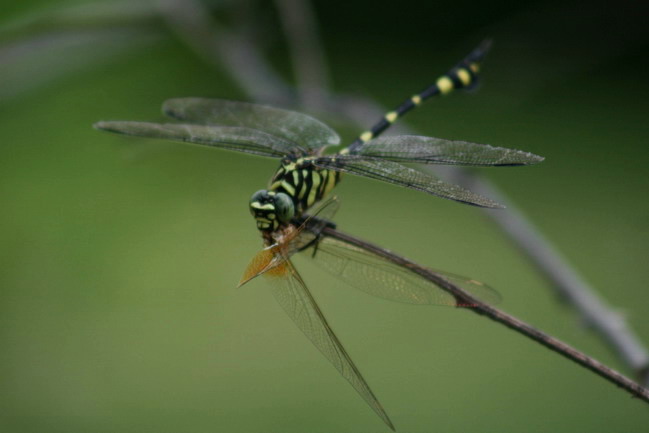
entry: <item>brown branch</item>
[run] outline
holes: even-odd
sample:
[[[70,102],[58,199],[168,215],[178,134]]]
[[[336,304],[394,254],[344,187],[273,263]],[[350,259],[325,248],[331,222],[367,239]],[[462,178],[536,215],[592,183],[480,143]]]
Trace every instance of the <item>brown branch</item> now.
[[[471,171],[464,170],[459,174],[465,179],[458,182],[473,191],[507,205],[507,212],[495,212],[487,209],[483,210],[546,277],[550,281],[558,296],[573,307],[580,315],[584,322],[602,336],[615,352],[636,373],[636,377],[645,387],[649,381],[649,353],[622,315],[613,308],[598,294],[547,239],[499,189],[487,179],[482,177],[478,178]]]
[[[326,226],[321,233],[325,235],[365,250],[414,273],[436,285],[454,296],[459,304],[472,305],[470,311],[487,317],[539,343],[584,367],[635,396],[649,403],[649,390],[638,384],[616,371],[559,340],[506,313],[495,308],[481,301],[435,272],[383,248],[356,238],[332,228]]]
[[[649,385],[649,352],[621,315],[605,302],[596,292],[541,234],[529,220],[520,212],[516,212],[511,201],[485,178],[459,168],[438,166],[434,169],[435,173],[443,172],[457,178],[471,181],[459,183],[472,190],[508,206],[508,212],[483,210],[496,223],[515,245],[519,247],[546,277],[553,282],[556,290],[585,320],[635,373],[645,385]],[[325,106],[332,113],[340,113],[342,118],[350,119],[365,129],[371,121],[381,118],[387,110],[383,110],[369,99],[363,100],[328,93],[323,81],[320,95],[329,103]],[[284,29],[293,53],[292,59],[296,70],[310,71],[318,67],[325,67],[323,52],[315,53],[316,49],[322,51],[322,45],[315,39],[318,35],[317,31],[311,30],[307,38],[303,37],[308,30],[298,30]],[[288,11],[282,10],[292,5],[291,23],[306,21],[315,23],[309,0],[275,0],[281,15],[286,15]],[[309,100],[303,97],[303,109],[318,111],[321,107],[308,105]],[[594,54],[601,58],[611,54],[610,50],[603,51],[598,49]],[[302,47],[302,51],[309,50],[309,56],[298,56],[296,47]],[[297,74],[298,79],[306,73]],[[298,17],[300,10],[303,17]],[[285,24],[290,21],[284,18]],[[307,39],[302,41],[292,39]]]

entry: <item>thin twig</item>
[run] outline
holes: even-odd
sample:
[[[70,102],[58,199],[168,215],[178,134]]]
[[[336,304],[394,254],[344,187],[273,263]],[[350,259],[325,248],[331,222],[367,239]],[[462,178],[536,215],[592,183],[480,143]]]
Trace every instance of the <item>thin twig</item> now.
[[[492,219],[517,247],[522,250],[543,275],[552,282],[556,290],[584,319],[605,341],[626,365],[633,370],[640,381],[645,385],[649,384],[649,353],[623,317],[601,299],[596,292],[558,252],[552,245],[512,202],[506,195],[487,179],[460,167],[437,167],[433,168],[426,166],[426,170],[433,171],[438,175],[461,185],[470,190],[507,206],[506,210],[481,209],[488,217]],[[364,101],[365,107],[373,107],[377,105],[368,100]],[[385,111],[381,111],[375,118],[380,118]],[[363,116],[352,117],[350,112],[350,118],[355,120]],[[366,127],[368,123],[361,123],[360,126]],[[342,108],[336,112],[345,112]]]
[[[250,99],[282,105],[294,104],[294,90],[283,81],[261,54],[256,46],[242,33],[227,29],[224,25],[218,25],[215,20],[211,18],[208,8],[201,1],[193,0],[158,0],[158,8],[162,16],[176,33],[196,54],[215,67],[224,68],[240,86]]]
[[[622,360],[636,372],[639,381],[646,385],[648,378],[649,354],[635,334],[627,325],[623,317],[606,304],[568,262],[552,245],[525,217],[523,213],[512,204],[508,204],[506,212],[500,212],[484,209],[485,212],[500,228],[529,258],[552,283],[559,296],[571,304],[581,315],[586,324],[597,330],[615,350]],[[478,178],[469,171],[463,170],[466,180],[463,185],[478,193],[483,194],[500,202],[507,202],[506,197],[494,184],[483,178]]]
[[[328,75],[324,53],[318,36],[317,25],[312,6],[309,1],[293,0],[274,0],[279,14],[290,51],[296,83],[301,105],[317,111],[322,111],[328,92]]]
[[[77,32],[87,31],[95,33],[100,29],[114,30],[131,26],[145,27],[156,22],[157,15],[147,4],[128,0],[114,1],[92,2],[94,3],[59,7],[45,6],[18,16],[8,21],[0,22],[0,44],[15,41],[22,43],[26,40],[49,34],[59,34],[66,31]]]
[[[484,211],[511,240],[519,248],[524,251],[528,257],[538,268],[541,272],[555,284],[555,288],[604,339],[618,356],[631,368],[645,385],[649,383],[649,353],[622,317],[598,297],[594,288],[587,283],[540,233],[528,219],[511,204],[511,200],[486,179],[461,168],[454,168],[444,171],[454,177],[466,180],[470,179],[470,185],[462,184],[473,190],[508,206],[507,211]],[[305,59],[297,58],[293,52],[292,62],[302,64],[307,60],[323,62],[324,55],[313,54]],[[333,112],[347,112],[355,120],[365,117],[353,109],[339,109]],[[304,9],[309,10],[310,0],[291,0],[306,5]],[[339,106],[342,98],[330,94],[329,101],[337,101]],[[320,49],[321,43],[312,43],[310,50]],[[284,33],[289,37],[298,37],[287,28]],[[379,106],[369,101],[365,101],[365,106]],[[363,128],[368,127],[365,122],[358,125]],[[385,112],[381,112],[376,118],[380,118]],[[312,36],[318,36],[315,31]]]
[[[454,296],[458,304],[473,305],[469,310],[498,322],[519,333],[541,344],[584,367],[630,393],[634,396],[649,403],[649,390],[638,384],[616,371],[559,340],[550,336],[520,320],[481,301],[433,271],[385,249],[329,227],[322,229],[322,234],[370,252],[401,267],[410,271],[431,282]]]
[[[5,103],[14,98],[75,72],[88,69],[111,60],[116,56],[129,50],[135,50],[152,44],[157,41],[157,34],[144,28],[126,26],[122,28],[104,28],[58,31],[50,31],[4,43],[0,42],[0,83],[0,103]],[[82,62],[78,61],[82,57]]]

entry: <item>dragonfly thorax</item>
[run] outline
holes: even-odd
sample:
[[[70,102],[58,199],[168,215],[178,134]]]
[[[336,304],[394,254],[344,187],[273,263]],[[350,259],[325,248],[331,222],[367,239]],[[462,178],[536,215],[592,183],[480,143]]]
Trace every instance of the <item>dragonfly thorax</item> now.
[[[278,229],[280,225],[288,223],[295,215],[295,209],[293,201],[286,193],[264,190],[259,190],[252,195],[249,204],[249,209],[257,224],[257,228],[261,231],[273,231]]]
[[[270,182],[269,190],[278,194],[284,194],[292,199],[295,212],[295,216],[299,216],[317,202],[323,199],[334,187],[340,180],[341,173],[336,171],[318,166],[319,157],[312,155],[297,155],[291,154],[282,159],[280,166]]]

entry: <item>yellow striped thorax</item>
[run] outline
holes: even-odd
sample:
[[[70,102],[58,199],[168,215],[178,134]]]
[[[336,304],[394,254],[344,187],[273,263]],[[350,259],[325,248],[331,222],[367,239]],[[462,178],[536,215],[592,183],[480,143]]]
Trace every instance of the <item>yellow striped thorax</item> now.
[[[256,192],[250,200],[250,212],[256,220],[258,229],[262,231],[273,231],[286,224],[294,217],[299,217],[304,212],[327,195],[340,180],[340,172],[318,167],[313,163],[317,156],[292,155],[283,158],[279,168],[271,179],[269,189]]]

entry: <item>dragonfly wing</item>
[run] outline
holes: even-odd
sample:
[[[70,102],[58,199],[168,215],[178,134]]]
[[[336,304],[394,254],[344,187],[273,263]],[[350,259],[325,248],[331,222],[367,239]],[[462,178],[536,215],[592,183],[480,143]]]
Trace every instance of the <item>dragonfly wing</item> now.
[[[245,127],[263,131],[294,143],[294,147],[299,147],[303,149],[316,149],[326,146],[339,144],[340,139],[336,132],[326,125],[313,117],[304,114],[272,107],[243,102],[218,99],[196,98],[177,98],[165,101],[163,105],[163,112],[169,116],[180,120],[209,125],[216,125]]]
[[[295,253],[309,247],[312,244],[318,239],[323,228],[332,224],[330,220],[339,208],[339,201],[335,196],[314,206],[301,224],[280,243],[275,244],[265,248],[257,253],[253,258],[247,267],[238,285],[240,287],[252,279],[272,269],[288,260]]]
[[[334,196],[317,204],[310,208],[307,215],[303,216],[302,221],[298,221],[299,225],[296,236],[291,239],[288,250],[288,257],[308,247],[316,241],[320,235],[322,229],[328,226],[335,227],[331,220],[339,208],[340,204],[338,197]]]
[[[332,197],[327,200],[315,206],[310,215],[307,215],[303,223],[298,227],[282,241],[282,244],[278,243],[265,248],[257,253],[250,262],[245,271],[238,285],[240,287],[256,277],[263,274],[284,263],[295,253],[309,247],[318,239],[323,228],[332,224],[330,220],[336,212],[339,207],[339,202],[336,197]]]
[[[327,271],[354,287],[374,296],[398,302],[423,305],[437,305],[470,307],[472,305],[458,305],[456,298],[451,294],[430,281],[403,267],[390,262],[375,254],[359,247],[348,244],[340,240],[325,236],[318,240],[315,252],[307,251],[315,260],[314,262]],[[500,295],[492,288],[480,282],[463,277],[442,272],[434,271],[442,278],[460,287],[480,300],[493,305],[501,301]]]
[[[256,277],[265,273],[284,263],[289,257],[279,254],[279,245],[275,244],[260,251],[253,257],[243,274],[237,287],[240,287]]]
[[[339,209],[340,205],[340,201],[337,196],[331,196],[329,198],[319,202],[314,205],[308,209],[307,221],[310,219],[316,219],[322,221],[331,221]]]
[[[353,387],[385,423],[394,431],[394,426],[383,408],[331,328],[315,300],[291,262],[288,260],[265,274],[272,283],[272,292],[280,305],[300,329]]]
[[[294,144],[282,138],[274,136],[264,132],[249,128],[225,126],[211,126],[190,124],[160,123],[125,121],[100,121],[93,126],[98,129],[128,135],[162,139],[185,142],[270,157],[281,158],[295,148]]]
[[[487,198],[474,193],[459,186],[444,182],[430,174],[421,172],[389,160],[361,155],[333,155],[319,157],[314,160],[314,164],[320,167],[340,171],[387,182],[424,192],[444,198],[481,207],[494,208],[502,208],[503,206]]]
[[[528,165],[541,162],[544,158],[531,153],[517,150],[461,141],[454,141],[431,137],[408,135],[379,137],[370,141],[359,150],[357,154],[373,157],[383,158],[393,161],[405,163],[440,164],[472,166],[507,166]]]

